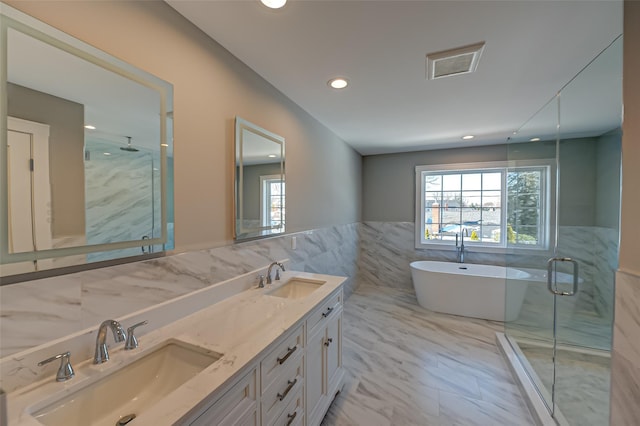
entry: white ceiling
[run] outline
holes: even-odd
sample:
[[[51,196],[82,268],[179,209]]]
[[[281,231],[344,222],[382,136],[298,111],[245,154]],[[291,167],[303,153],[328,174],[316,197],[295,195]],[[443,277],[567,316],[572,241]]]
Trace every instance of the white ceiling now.
[[[215,1],[165,0],[173,7],[363,155],[485,144],[503,143],[577,73],[622,32],[622,1],[566,1],[521,0],[505,1],[376,1],[291,0],[282,10],[269,10],[256,0]],[[482,41],[487,43],[476,73],[434,80],[425,79],[425,60],[428,53],[462,46]],[[343,92],[330,89],[326,81],[335,76],[346,76],[351,82]],[[477,135],[472,142],[460,140],[466,134]],[[604,123],[612,128],[620,123]]]

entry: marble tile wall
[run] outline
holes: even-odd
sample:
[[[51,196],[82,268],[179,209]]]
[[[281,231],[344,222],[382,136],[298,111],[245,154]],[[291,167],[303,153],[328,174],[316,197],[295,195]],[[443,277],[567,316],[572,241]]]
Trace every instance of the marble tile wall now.
[[[616,277],[616,289],[615,318],[612,359],[611,384],[611,411],[610,424],[617,426],[634,426],[640,424],[640,369],[638,361],[640,357],[640,341],[638,337],[640,332],[640,276],[625,273],[618,270]]]
[[[361,226],[361,254],[359,262],[360,273],[366,281],[375,285],[407,289],[413,289],[409,264],[417,260],[430,260],[454,262],[457,254],[452,250],[414,249],[414,222],[364,222]],[[466,262],[493,265],[517,265],[521,267],[536,268],[541,264],[546,264],[546,256],[538,258],[528,255],[513,255],[482,253],[467,250],[466,257]]]
[[[274,260],[290,259],[290,269],[350,277],[345,284],[345,295],[352,294],[356,284],[358,248],[358,224],[354,223],[221,247],[169,256],[151,260],[109,267],[0,287],[1,337],[0,357],[14,354],[84,329],[95,326],[104,319],[119,317],[265,266]],[[291,239],[294,235],[297,240],[297,250],[291,250]]]
[[[153,229],[158,229],[160,217],[159,181],[154,182],[158,160],[155,154],[146,151],[132,152],[122,151],[116,144],[95,140],[87,140],[86,150],[89,154],[89,159],[85,161],[86,240],[88,244],[98,244],[111,242],[139,240],[144,236],[152,237]],[[114,257],[113,251],[87,254],[88,261],[108,260]],[[121,250],[117,257],[129,256],[141,254],[140,248]]]
[[[456,251],[414,249],[414,222],[364,222],[360,229],[361,251],[359,262],[360,273],[366,281],[376,285],[407,289],[413,289],[412,285],[409,264],[415,260],[456,261]],[[613,272],[617,265],[617,231],[605,228],[585,227],[560,227],[560,252],[564,255],[569,255],[579,260],[581,266],[580,277],[584,280],[581,290],[586,298],[593,300],[596,307],[607,312],[611,312],[613,285]],[[507,265],[528,268],[544,269],[549,255],[545,253],[540,255],[526,255],[479,253],[471,250],[466,253],[466,262],[494,265]]]
[[[601,315],[613,319],[614,304],[615,272],[618,268],[619,234],[617,229],[598,227],[595,229],[593,245],[594,265],[595,269],[594,274],[595,279],[594,292],[595,307]]]

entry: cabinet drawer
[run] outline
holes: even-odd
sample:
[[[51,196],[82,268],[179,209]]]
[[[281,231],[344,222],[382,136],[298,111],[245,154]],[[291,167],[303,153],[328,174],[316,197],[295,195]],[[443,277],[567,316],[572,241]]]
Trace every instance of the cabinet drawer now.
[[[332,296],[327,300],[318,308],[314,312],[310,314],[306,322],[307,330],[307,336],[312,335],[316,328],[322,326],[326,319],[328,317],[342,305],[342,290],[336,294]]]
[[[261,401],[262,422],[265,426],[269,424],[280,415],[297,393],[301,391],[304,387],[304,356],[300,352],[294,359],[292,355],[292,364],[277,377],[273,382],[262,394]]]
[[[256,418],[257,409],[256,392],[257,371],[255,368],[241,379],[228,391],[191,424],[199,426],[224,425],[242,425],[247,424],[247,419]]]
[[[268,426],[294,426],[303,425],[304,409],[304,394],[302,386],[280,415],[272,423],[268,423]]]
[[[283,341],[272,351],[265,357],[261,363],[261,387],[262,391],[268,388],[291,364],[295,363],[298,356],[304,352],[303,325],[301,325],[288,337]]]

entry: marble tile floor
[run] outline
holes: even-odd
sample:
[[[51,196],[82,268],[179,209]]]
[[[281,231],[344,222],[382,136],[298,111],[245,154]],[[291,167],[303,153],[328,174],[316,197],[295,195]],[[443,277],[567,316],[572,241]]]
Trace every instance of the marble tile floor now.
[[[583,426],[600,426],[609,424],[610,372],[610,357],[567,350],[558,350],[556,356],[556,373],[555,402],[570,425]],[[520,349],[526,357],[536,374],[550,394],[553,377],[552,349],[520,343],[519,344]]]
[[[345,301],[343,335],[343,361],[347,374],[343,391],[336,397],[323,422],[323,426],[344,425],[393,426],[416,425],[460,426],[470,425],[492,426],[507,425],[520,426],[535,425],[510,371],[495,343],[495,332],[504,330],[501,323],[429,312],[418,305],[414,293],[409,291],[361,284],[353,295]]]

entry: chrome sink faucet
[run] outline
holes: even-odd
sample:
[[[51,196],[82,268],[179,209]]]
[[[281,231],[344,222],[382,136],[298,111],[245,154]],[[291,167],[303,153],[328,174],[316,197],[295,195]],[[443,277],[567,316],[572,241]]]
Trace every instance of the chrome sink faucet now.
[[[268,284],[272,284],[271,272],[273,267],[277,266],[284,272],[286,271],[284,265],[278,262],[274,262],[269,265],[269,267],[267,272],[266,283]],[[277,269],[276,272],[275,280],[280,280],[279,272]]]
[[[106,342],[107,332],[107,328],[111,328],[115,342],[123,342],[126,338],[126,334],[120,323],[114,320],[105,320],[100,326],[97,334],[95,352],[93,363],[98,364],[108,361],[109,357]]]
[[[464,231],[459,234],[457,232],[456,235],[456,242],[457,258],[457,262],[460,263],[464,263],[464,252],[465,248],[464,243]],[[459,246],[458,244],[458,240],[460,234],[461,239],[461,242]]]

